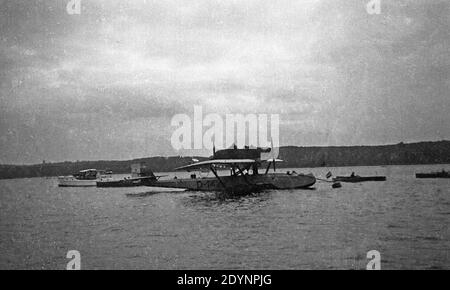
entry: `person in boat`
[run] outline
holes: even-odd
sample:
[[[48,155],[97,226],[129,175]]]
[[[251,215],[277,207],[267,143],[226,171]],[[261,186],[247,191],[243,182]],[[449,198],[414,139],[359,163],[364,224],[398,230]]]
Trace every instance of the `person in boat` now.
[[[355,172],[352,172],[350,177],[355,177]]]

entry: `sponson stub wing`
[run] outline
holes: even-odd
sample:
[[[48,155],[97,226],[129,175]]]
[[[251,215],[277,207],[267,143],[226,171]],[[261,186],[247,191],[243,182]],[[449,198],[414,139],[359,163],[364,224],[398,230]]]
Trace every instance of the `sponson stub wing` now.
[[[205,169],[209,169],[211,165],[212,166],[219,165],[225,167],[236,167],[234,166],[253,164],[257,162],[256,160],[252,159],[211,159],[213,160],[208,160],[176,168],[175,170],[185,170],[189,171],[192,170]]]

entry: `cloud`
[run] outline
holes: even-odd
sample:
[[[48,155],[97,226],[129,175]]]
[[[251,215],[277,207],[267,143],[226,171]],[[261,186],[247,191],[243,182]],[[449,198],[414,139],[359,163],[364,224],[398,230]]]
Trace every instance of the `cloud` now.
[[[1,1],[0,22],[0,121],[1,144],[0,162],[36,162],[42,160],[119,159],[159,154],[164,155],[175,154],[169,143],[171,133],[170,118],[177,113],[192,113],[193,105],[202,105],[205,113],[278,113],[281,118],[281,145],[336,145],[373,144],[450,138],[450,130],[448,126],[450,65],[449,7],[447,1],[382,1],[382,14],[368,15],[363,0],[337,1],[209,1],[142,1],[107,0],[83,1],[82,15],[67,15],[63,0],[35,1]]]

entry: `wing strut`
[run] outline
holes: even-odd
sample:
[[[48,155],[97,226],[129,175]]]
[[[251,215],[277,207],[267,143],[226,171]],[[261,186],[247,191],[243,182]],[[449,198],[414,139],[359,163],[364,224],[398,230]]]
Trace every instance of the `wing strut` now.
[[[267,175],[270,169],[271,165],[272,162],[269,162],[265,172],[266,176]]]
[[[215,169],[214,170],[212,163],[210,166],[210,169],[221,184],[225,190],[227,189],[225,185],[218,175]]]

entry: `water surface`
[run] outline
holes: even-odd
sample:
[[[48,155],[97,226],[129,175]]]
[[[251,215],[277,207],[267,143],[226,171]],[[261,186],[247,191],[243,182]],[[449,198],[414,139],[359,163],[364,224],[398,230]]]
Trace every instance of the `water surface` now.
[[[402,166],[296,169],[297,172],[310,172],[323,177],[330,169],[335,175],[352,173],[387,175],[388,181],[356,184],[344,183],[341,189],[332,189],[330,184],[318,182],[313,190],[269,191],[236,199],[218,200],[213,193],[180,192],[143,187],[133,188],[57,188],[56,179],[41,178],[8,180],[0,180],[0,269],[66,269],[66,252],[77,249],[81,254],[82,269],[364,269],[368,261],[365,254],[372,249],[381,252],[381,269],[450,269],[450,179],[414,179],[414,172],[450,169],[449,165]]]

